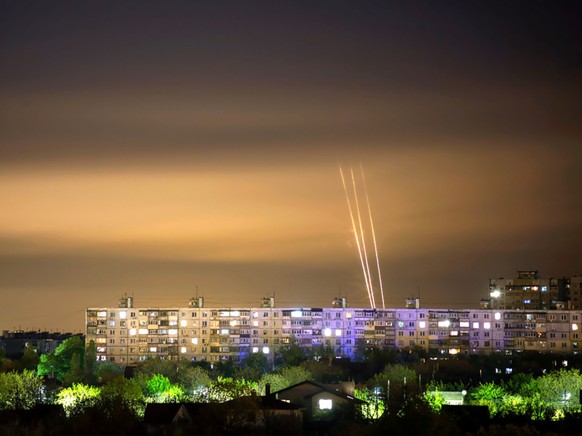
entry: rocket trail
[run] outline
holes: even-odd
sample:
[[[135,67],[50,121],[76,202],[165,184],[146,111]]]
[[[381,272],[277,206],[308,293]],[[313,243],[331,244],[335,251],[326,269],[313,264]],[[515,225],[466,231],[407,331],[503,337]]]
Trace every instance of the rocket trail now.
[[[372,308],[376,308],[375,298],[374,294],[372,281],[370,269],[368,260],[366,244],[365,243],[365,237],[360,211],[354,173],[352,168],[350,168],[356,208],[358,219],[360,231],[362,245],[362,249],[364,256],[366,266],[367,270],[367,277],[369,281],[369,287],[371,296],[372,304]]]
[[[360,257],[362,269],[366,285],[368,296],[370,303],[370,305],[373,309],[372,299],[372,295],[370,291],[369,282],[366,271],[362,254],[362,252],[355,222],[347,188],[341,165],[340,164],[339,169],[342,183],[346,197],[348,207],[351,221],[357,246],[358,252]]]
[[[369,216],[370,224],[374,246],[374,248],[378,273],[379,284],[383,309],[385,308],[385,304],[383,288],[382,278],[379,260],[376,237],[374,227],[371,210],[368,193],[363,166],[360,164],[361,173],[364,186],[365,194]]]

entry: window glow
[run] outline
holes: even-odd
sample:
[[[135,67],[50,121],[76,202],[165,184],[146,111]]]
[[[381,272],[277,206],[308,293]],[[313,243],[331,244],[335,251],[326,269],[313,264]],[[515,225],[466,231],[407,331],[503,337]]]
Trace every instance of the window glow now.
[[[491,323],[489,322],[484,322],[484,329],[490,329],[491,327]]]
[[[185,353],[187,352],[187,348],[185,347],[181,347],[181,353]]]
[[[501,318],[501,314],[500,312],[496,312],[494,316],[495,320],[500,320]]]
[[[157,347],[151,347],[150,346],[149,351],[154,353],[157,352]]]
[[[459,353],[460,353],[460,349],[449,349],[449,354],[454,355],[455,355]]]
[[[258,312],[253,312],[252,317],[254,318],[258,318]]]
[[[258,327],[259,324],[257,320],[254,320],[253,322],[253,326]]]
[[[573,331],[577,331],[578,329],[578,325],[575,323],[572,324],[572,329]]]
[[[479,322],[473,322],[473,329],[479,329]]]
[[[468,322],[470,321],[461,321],[460,323],[460,327],[463,328],[468,328],[470,323]]]
[[[227,335],[225,334],[229,334],[229,329],[221,329],[220,332],[220,334]]]
[[[266,346],[262,348],[262,351],[264,354],[268,354],[270,350],[269,347]]]
[[[422,328],[426,328],[426,322],[424,321],[420,321],[419,323],[419,327]]]
[[[177,335],[178,331],[177,329],[169,329],[169,335]]]
[[[442,327],[447,328],[450,326],[450,320],[443,320],[438,322],[438,327]]]
[[[319,409],[322,410],[331,410],[332,408],[332,400],[330,399],[325,399],[321,398],[323,399],[319,399],[318,404]]]
[[[232,311],[231,314],[231,316],[235,317],[239,317],[240,315],[240,311]]]
[[[259,348],[257,347],[253,347],[252,350],[253,353],[257,353],[259,350]]]
[[[229,324],[229,325],[233,327],[237,325],[237,320],[231,320]]]
[[[180,326],[183,327],[187,327],[187,320],[181,320],[180,322]]]
[[[459,332],[457,331],[451,331],[450,334],[450,336],[458,336],[459,334]]]
[[[140,328],[138,332],[141,335],[147,335],[148,333],[148,329],[146,328]]]
[[[335,336],[341,336],[341,331],[340,329],[336,329],[335,332]]]
[[[324,328],[323,334],[324,332],[324,336],[328,337],[331,336],[331,330],[330,328],[326,328],[325,330]]]
[[[346,312],[345,317],[349,319],[350,318],[352,318],[352,314],[351,313],[347,313]]]
[[[106,317],[106,311],[99,311],[97,314],[98,317]]]
[[[499,298],[501,296],[501,292],[499,290],[495,290],[491,292],[490,295],[493,298]]]
[[[120,311],[119,314],[119,318],[122,319],[126,319],[127,315],[127,311]]]
[[[197,345],[198,343],[198,338],[193,338],[192,337],[191,342],[193,345]]]
[[[130,336],[134,336],[138,333],[137,332],[135,328],[131,328],[129,331]]]
[[[295,310],[291,312],[291,317],[295,318],[300,317],[302,316],[302,312],[298,310]]]

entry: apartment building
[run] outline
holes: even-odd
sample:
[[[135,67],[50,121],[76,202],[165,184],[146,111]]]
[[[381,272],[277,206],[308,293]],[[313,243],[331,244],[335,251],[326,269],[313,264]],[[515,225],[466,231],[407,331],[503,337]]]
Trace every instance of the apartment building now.
[[[501,352],[511,353],[529,350],[570,353],[579,351],[582,311],[564,310],[442,309],[418,308],[384,309],[349,308],[337,303],[328,308],[276,308],[272,299],[256,308],[206,308],[202,299],[194,299],[185,307],[148,307],[136,308],[131,304],[120,304],[124,307],[95,307],[86,309],[86,342],[94,341],[97,347],[98,360],[115,362],[120,365],[130,364],[153,357],[215,362],[226,360],[238,361],[251,353],[263,353],[272,358],[278,347],[294,342],[307,350],[330,346],[338,357],[354,358],[364,347],[384,347],[402,349],[416,347],[438,355]]]

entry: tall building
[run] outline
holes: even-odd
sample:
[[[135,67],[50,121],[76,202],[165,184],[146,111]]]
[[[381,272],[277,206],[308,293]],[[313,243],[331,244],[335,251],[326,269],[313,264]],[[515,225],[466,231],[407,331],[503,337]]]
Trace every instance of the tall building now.
[[[183,307],[146,307],[136,308],[126,303],[123,308],[95,307],[86,309],[86,341],[95,341],[99,360],[107,360],[122,365],[131,364],[151,357],[216,362],[226,360],[238,361],[252,353],[263,353],[272,358],[277,349],[293,342],[310,351],[319,347],[331,347],[338,357],[354,358],[363,348],[375,346],[402,349],[416,347],[438,355],[472,354],[502,351],[510,354],[527,350],[558,352],[578,352],[580,348],[579,333],[582,311],[526,309],[465,309],[461,310],[420,308],[382,309],[348,308],[344,300],[336,300],[333,308],[276,308],[272,298],[255,308],[206,308],[200,297]]]
[[[513,278],[498,278],[489,280],[489,286],[490,296],[489,307],[493,309],[524,310],[539,310],[562,309],[567,308],[568,288],[567,290],[568,279],[546,278],[541,278],[538,271],[517,271],[517,276]]]

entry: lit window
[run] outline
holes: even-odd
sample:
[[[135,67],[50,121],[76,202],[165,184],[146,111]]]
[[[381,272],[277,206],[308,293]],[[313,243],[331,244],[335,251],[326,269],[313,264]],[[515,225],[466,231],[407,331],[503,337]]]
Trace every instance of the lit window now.
[[[420,321],[419,323],[419,327],[421,328],[425,328],[426,326],[426,322],[424,321]]]
[[[268,354],[270,350],[269,347],[266,346],[262,348],[262,351],[264,354]]]
[[[500,320],[501,318],[501,314],[500,312],[496,312],[494,316],[495,320]]]
[[[180,323],[181,327],[186,327],[187,325],[187,320],[181,320]]]
[[[191,342],[193,345],[197,345],[198,343],[198,338],[193,338],[192,337]]]
[[[231,314],[231,316],[237,317],[240,316],[240,312],[238,311],[232,311]]]
[[[319,400],[318,405],[320,410],[331,410],[332,408],[332,400],[330,399],[323,399],[323,398]]]
[[[97,314],[98,317],[106,317],[106,311],[99,311]]]
[[[451,331],[450,334],[450,336],[458,336],[459,332],[457,331]]]
[[[447,328],[450,326],[450,320],[443,320],[438,322],[438,327],[442,327]]]
[[[490,329],[491,327],[491,326],[490,322],[484,322],[484,328],[486,329]]]
[[[233,327],[237,325],[237,320],[231,320],[229,324],[229,325]]]
[[[460,349],[449,349],[449,354],[454,355],[458,354],[460,351]]]
[[[181,353],[185,353],[187,352],[187,348],[185,347],[181,347]]]
[[[259,349],[258,347],[253,347],[252,350],[253,353],[258,353]]]
[[[295,318],[300,317],[302,316],[302,312],[298,310],[295,310],[291,312],[291,317]]]
[[[137,332],[135,328],[133,328],[129,330],[130,337],[131,336],[135,336]]]
[[[461,321],[460,323],[460,327],[463,328],[468,328],[469,326],[469,321]]]
[[[578,329],[578,325],[574,323],[572,325],[572,329],[573,331],[577,331]]]
[[[335,336],[341,336],[341,331],[340,329],[336,329],[335,332]]]
[[[141,335],[144,335],[148,334],[148,329],[146,328],[142,328],[137,332]]]
[[[479,329],[479,322],[473,322],[473,329]]]
[[[149,351],[153,353],[157,352],[157,347],[151,347],[150,346]]]
[[[325,330],[324,328],[323,334],[324,332],[324,336],[328,337],[331,336],[331,329],[327,328]]]
[[[220,332],[220,334],[226,335],[229,334],[229,329],[221,329]]]
[[[120,311],[119,314],[119,318],[122,319],[126,319],[127,316],[127,312],[125,311]]]
[[[258,327],[259,324],[257,320],[254,320],[253,322],[253,326]]]
[[[177,329],[170,329],[168,331],[170,336],[171,335],[177,335],[177,331],[178,333]]]

